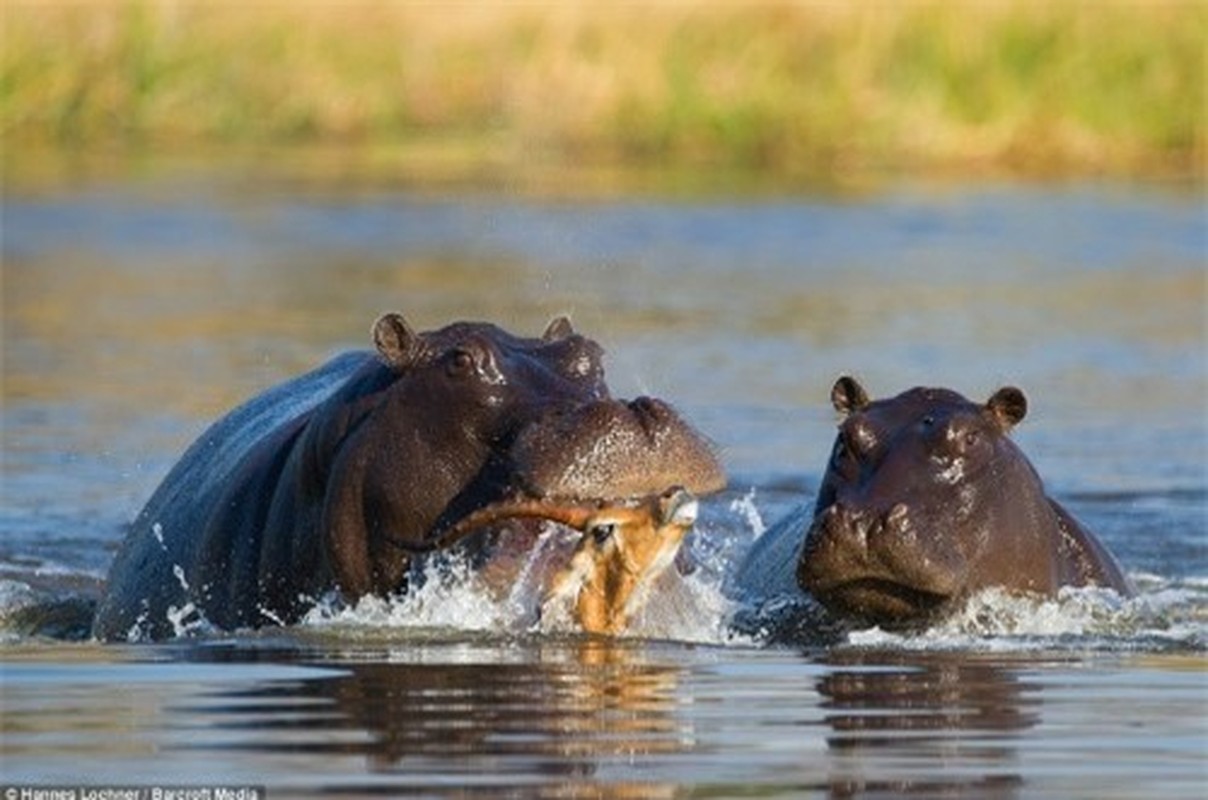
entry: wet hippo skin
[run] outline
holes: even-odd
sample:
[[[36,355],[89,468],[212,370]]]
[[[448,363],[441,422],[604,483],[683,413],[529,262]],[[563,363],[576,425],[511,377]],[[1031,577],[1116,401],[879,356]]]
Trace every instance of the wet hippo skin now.
[[[100,639],[159,638],[173,634],[184,621],[200,619],[224,629],[294,622],[331,589],[349,599],[404,590],[411,560],[451,535],[464,519],[493,505],[539,500],[548,507],[547,519],[558,520],[562,506],[582,506],[584,501],[654,496],[675,486],[699,495],[720,489],[726,479],[710,444],[663,401],[642,397],[629,403],[611,398],[604,376],[601,347],[557,317],[539,338],[518,337],[488,323],[457,322],[435,331],[416,333],[399,314],[386,314],[372,326],[376,352],[347,353],[308,374],[263,393],[219,420],[188,449],[135,520],[115,559],[92,631]],[[456,535],[462,544],[491,537]]]
[[[872,401],[854,378],[842,377],[832,389],[832,403],[843,417],[798,563],[798,584],[836,615],[890,625],[926,619],[955,600],[990,586],[1016,592],[1052,595],[1062,586],[1098,585],[1129,593],[1128,582],[1110,553],[1058,503],[1047,497],[1041,478],[1007,433],[1026,416],[1027,402],[1022,390],[1002,387],[981,405],[947,389],[915,388],[887,400]]]
[[[1011,592],[1050,596],[1063,586],[1103,586],[1128,595],[1132,589],[1112,555],[1059,504],[1048,497],[1038,473],[1007,433],[1026,416],[1027,402],[1022,390],[1007,386],[979,405],[946,388],[915,388],[888,399],[873,401],[855,379],[843,376],[833,385],[832,404],[843,417],[812,514],[804,508],[793,511],[758,540],[737,573],[741,584],[770,583],[758,596],[788,595],[795,587],[822,604],[833,617],[845,622],[897,627],[925,624],[979,590],[997,586]]]

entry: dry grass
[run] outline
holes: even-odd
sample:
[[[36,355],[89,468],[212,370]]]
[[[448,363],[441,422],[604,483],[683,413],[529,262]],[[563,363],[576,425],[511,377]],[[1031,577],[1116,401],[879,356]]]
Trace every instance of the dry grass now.
[[[511,163],[579,162],[737,167],[813,173],[865,168],[1002,168],[1027,171],[1202,172],[1205,152],[1205,44],[1208,40],[1208,2],[1018,0],[1014,2],[728,3],[661,2],[641,5],[555,3],[229,2],[95,0],[84,3],[4,0],[0,85],[0,128],[10,148],[36,144],[86,148],[101,145],[172,150],[250,143],[452,148],[474,160]]]

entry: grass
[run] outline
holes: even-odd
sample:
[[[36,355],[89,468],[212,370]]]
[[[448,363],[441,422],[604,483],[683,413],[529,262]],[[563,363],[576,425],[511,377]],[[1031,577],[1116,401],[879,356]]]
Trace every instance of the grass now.
[[[1032,0],[970,2],[762,3],[666,1],[640,5],[607,5],[575,0],[559,3],[255,2],[4,0],[0,84],[0,127],[7,155],[31,147],[180,151],[202,147],[336,145],[353,149],[396,148],[455,154],[469,163],[654,165],[816,174],[868,169],[988,169],[1027,172],[1181,173],[1202,179],[1205,160],[1205,80],[1208,2]]]

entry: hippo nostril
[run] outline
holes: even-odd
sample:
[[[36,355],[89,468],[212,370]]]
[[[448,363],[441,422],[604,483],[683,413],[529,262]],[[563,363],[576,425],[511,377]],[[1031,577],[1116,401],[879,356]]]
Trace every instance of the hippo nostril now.
[[[835,528],[843,526],[847,520],[847,515],[838,503],[826,507],[822,513],[821,520],[827,528]]]
[[[661,401],[647,396],[640,396],[630,402],[629,406],[631,410],[639,415],[652,419],[659,419],[666,416],[669,410],[667,405]]]
[[[825,510],[822,521],[825,530],[838,541],[844,541],[854,545],[861,549],[867,546],[868,536],[873,532],[874,522],[869,516],[858,510],[850,508],[840,503],[836,503]]]
[[[855,533],[862,537],[867,533],[869,522],[867,516],[860,511],[837,502],[827,510],[828,523],[836,530]]]

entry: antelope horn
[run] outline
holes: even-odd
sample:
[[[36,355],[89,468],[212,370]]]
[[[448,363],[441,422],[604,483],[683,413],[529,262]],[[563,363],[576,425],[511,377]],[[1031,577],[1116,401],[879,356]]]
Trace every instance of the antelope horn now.
[[[557,505],[541,500],[509,500],[488,505],[471,513],[433,539],[417,544],[407,544],[391,539],[394,544],[413,553],[425,553],[447,548],[483,527],[503,520],[515,518],[537,518],[550,520],[581,531],[596,509],[592,506],[580,505]]]

